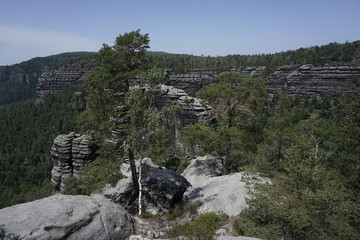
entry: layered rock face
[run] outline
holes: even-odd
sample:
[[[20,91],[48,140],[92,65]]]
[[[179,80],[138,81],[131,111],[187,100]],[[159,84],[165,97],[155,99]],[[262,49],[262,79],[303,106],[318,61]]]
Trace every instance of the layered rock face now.
[[[300,67],[288,66],[280,67],[272,74],[266,78],[266,88],[270,94],[280,93],[284,93],[290,96],[296,96],[302,99],[310,96],[315,97],[329,96],[334,97],[342,93],[351,94],[356,92],[355,88],[360,80],[360,66],[339,66],[327,65],[323,67],[315,67],[312,65],[304,65]]]
[[[160,88],[164,95],[163,96],[162,102],[160,107],[164,106],[172,101],[177,102],[182,108],[180,115],[181,123],[182,127],[190,124],[195,123],[201,120],[206,120],[210,119],[210,110],[212,110],[211,106],[206,104],[199,99],[194,97],[190,97],[184,90],[179,89],[172,86],[161,85]]]
[[[5,239],[32,240],[39,240],[72,239],[76,240],[80,239],[113,240],[117,239],[126,240],[133,233],[134,229],[132,217],[118,204],[112,202],[99,195],[89,196],[54,195],[50,197],[45,198],[31,202],[20,204],[0,210],[0,224],[5,227]]]
[[[77,173],[80,169],[88,164],[95,159],[95,147],[89,144],[90,137],[87,135],[76,134],[72,132],[73,133],[67,134],[62,134],[56,137],[54,141],[53,145],[51,149],[51,153],[53,164],[53,168],[51,172],[52,176],[51,180],[54,187],[55,191],[61,191],[65,188],[64,182],[70,177]]]
[[[231,71],[240,73],[246,78],[255,78],[262,77],[263,73],[265,69],[265,66],[260,66],[256,67],[248,67],[241,69],[231,69]]]
[[[204,86],[209,84],[213,82],[215,74],[214,70],[210,69],[194,69],[189,71],[185,74],[172,74],[170,70],[163,81],[164,84],[170,86],[183,90],[188,93],[193,93],[198,91],[202,89]]]
[[[67,87],[72,86],[82,86],[84,83],[84,79],[86,75],[87,71],[80,71],[58,70],[51,70],[46,72],[45,72],[39,77],[38,82],[37,89],[36,87],[37,102],[41,103],[50,95],[56,94]]]

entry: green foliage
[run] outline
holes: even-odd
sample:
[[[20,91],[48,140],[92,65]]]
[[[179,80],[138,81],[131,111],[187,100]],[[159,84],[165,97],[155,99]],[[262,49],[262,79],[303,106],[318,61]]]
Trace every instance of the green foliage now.
[[[79,171],[76,176],[74,176],[68,179],[65,184],[64,194],[77,195],[89,195],[103,188],[105,184],[109,184],[115,186],[118,181],[122,178],[119,167],[121,164],[121,159],[113,161],[99,157]]]
[[[240,55],[236,54],[216,57],[206,56],[196,56],[184,54],[173,54],[161,52],[147,52],[146,57],[151,64],[159,68],[170,68],[176,73],[184,73],[191,69],[198,68],[210,68],[215,70],[219,73],[224,71],[228,71],[235,68],[243,68],[251,66],[266,66],[264,76],[274,72],[278,67],[286,65],[292,65],[311,64],[320,66],[327,64],[360,64],[360,41],[355,41],[353,42],[347,42],[342,44],[338,43],[332,43],[321,46],[315,46],[307,48],[300,48],[296,50],[292,50],[270,54]]]
[[[191,214],[195,212],[203,203],[201,200],[192,201],[186,200],[182,200],[173,207],[175,208],[170,209],[169,214],[169,218],[171,219],[175,219],[185,215],[185,214],[189,213]]]
[[[217,82],[208,86],[202,91],[198,92],[199,97],[208,101],[214,108],[215,115],[219,121],[215,124],[209,125],[205,123],[198,123],[185,127],[184,132],[184,136],[186,146],[191,147],[200,147],[207,153],[224,158],[224,167],[226,174],[243,167],[251,161],[249,153],[255,153],[257,149],[256,145],[262,140],[262,130],[265,124],[266,113],[265,108],[266,93],[264,83],[261,79],[248,79],[244,80],[241,74],[229,72],[217,75]]]
[[[156,131],[152,132],[149,136],[149,147],[147,152],[147,156],[151,158],[156,165],[162,166],[175,171],[182,170],[179,169],[180,165],[185,164],[184,154],[179,150],[175,142],[177,137],[177,129],[180,128],[179,123],[179,114],[182,110],[181,106],[175,102],[171,102],[164,106],[159,106],[158,115],[158,119]]]
[[[242,235],[258,237],[264,239],[346,239],[359,239],[359,230],[354,220],[359,217],[359,207],[354,204],[350,199],[350,192],[344,187],[344,183],[336,172],[329,171],[321,167],[309,168],[306,164],[313,165],[307,161],[300,165],[293,168],[289,174],[281,174],[276,181],[271,185],[265,185],[259,186],[255,189],[251,198],[247,202],[250,207],[242,212],[234,225],[235,229]]]
[[[278,102],[276,109],[278,114],[271,117],[266,128],[266,136],[256,157],[257,169],[273,177],[272,184],[257,185],[247,202],[249,207],[240,214],[234,226],[240,234],[266,239],[358,239],[360,235],[359,223],[360,215],[359,186],[359,147],[360,143],[359,108],[359,94],[351,96],[343,96],[339,99],[332,115],[322,118],[323,114],[318,114],[309,119],[294,121],[294,108],[286,98]],[[269,164],[267,169],[265,164]]]
[[[173,238],[183,236],[187,239],[192,239],[209,240],[214,238],[215,232],[227,218],[228,216],[224,214],[218,214],[211,212],[199,215],[193,222],[188,222],[174,226],[168,231],[166,237],[169,238]]]
[[[125,105],[125,95],[129,88],[129,80],[135,77],[148,67],[144,62],[145,53],[149,43],[148,34],[141,35],[139,30],[128,33],[126,33],[117,37],[113,46],[104,45],[99,51],[98,56],[99,66],[95,68],[87,79],[88,85],[86,98],[89,109],[83,113],[82,120],[83,131],[91,131],[95,140],[101,145],[105,138],[109,138],[112,131],[124,131],[124,122],[119,120],[114,120],[114,118],[122,118],[127,109]]]
[[[51,162],[50,149],[54,138],[59,134],[73,131],[76,129],[75,118],[77,111],[71,107],[71,103],[74,91],[79,90],[70,88],[58,95],[50,98],[43,104],[36,105],[34,100],[29,100],[0,107],[0,167],[0,208],[19,203],[33,200],[38,198],[47,196],[51,194],[50,179]]]
[[[148,148],[150,134],[152,134],[157,128],[159,120],[159,115],[156,110],[156,103],[161,94],[159,87],[159,82],[161,81],[162,77],[158,70],[152,69],[153,70],[143,73],[140,77],[141,81],[140,85],[127,93],[125,99],[125,104],[130,107],[126,113],[127,131],[131,149],[136,153],[140,155]]]

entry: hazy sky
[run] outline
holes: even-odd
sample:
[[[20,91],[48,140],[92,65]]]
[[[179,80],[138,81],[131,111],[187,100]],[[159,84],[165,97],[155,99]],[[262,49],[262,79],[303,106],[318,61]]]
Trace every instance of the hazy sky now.
[[[330,43],[360,40],[360,0],[0,0],[0,65],[6,65],[20,62],[35,57],[73,51],[98,51],[104,43],[112,45],[116,37],[120,34],[141,28],[141,33],[149,33],[151,51],[163,51],[173,53],[184,53],[198,55],[224,56],[230,54],[248,54],[271,53]]]

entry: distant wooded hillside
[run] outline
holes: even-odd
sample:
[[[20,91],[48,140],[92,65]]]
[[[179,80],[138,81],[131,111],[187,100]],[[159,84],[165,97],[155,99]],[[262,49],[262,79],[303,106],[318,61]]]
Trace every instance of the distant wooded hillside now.
[[[186,73],[189,69],[200,68],[211,68],[218,72],[227,71],[231,69],[245,68],[251,66],[265,66],[264,77],[273,72],[279,67],[285,65],[292,65],[311,64],[318,66],[329,64],[335,64],[339,65],[346,64],[360,64],[360,40],[355,42],[337,43],[332,43],[322,46],[316,46],[270,54],[242,55],[237,54],[224,56],[197,56],[186,54],[174,54],[162,52],[147,52],[147,59],[150,64],[159,68],[172,69],[174,73]],[[45,57],[38,57],[21,63],[8,66],[0,66],[0,105],[25,100],[34,97],[38,78],[47,68],[57,68],[65,64],[73,63],[77,61],[95,59],[96,53],[90,52],[71,52]]]

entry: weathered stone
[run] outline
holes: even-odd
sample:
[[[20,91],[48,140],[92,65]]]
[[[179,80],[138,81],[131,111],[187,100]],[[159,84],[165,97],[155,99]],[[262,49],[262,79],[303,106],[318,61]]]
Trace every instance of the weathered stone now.
[[[89,196],[54,195],[50,197],[31,202],[20,204],[0,210],[0,225],[4,225],[6,230],[6,235],[5,239],[20,239],[29,240],[76,239],[92,239],[96,240],[123,239],[128,239],[134,230],[132,217],[118,204],[112,202],[99,195]]]
[[[84,80],[88,75],[92,69],[96,66],[96,59],[86,60],[82,60],[69,64],[63,65],[57,69],[48,70],[41,74],[42,75],[38,78],[37,89],[36,87],[37,102],[40,103],[44,102],[46,98],[50,95],[57,94],[61,91],[67,87],[72,86],[84,86],[86,85]]]
[[[182,174],[184,176],[191,182],[194,182],[198,177],[203,176],[206,178],[210,177],[221,176],[223,172],[223,167],[221,158],[217,158],[207,155],[202,157],[197,157],[196,159],[192,160],[188,167],[186,168]]]
[[[54,187],[55,191],[61,191],[65,188],[64,182],[70,177],[77,173],[80,169],[88,164],[95,159],[95,147],[90,144],[90,136],[86,135],[77,134],[73,133],[67,134],[62,134],[56,137],[54,141],[53,145],[51,149],[51,153],[53,164],[53,168],[51,172],[52,176],[51,180]]]
[[[186,179],[176,172],[153,165],[149,158],[143,160],[143,164],[141,166],[141,182],[140,180],[142,196],[141,200],[142,202],[143,210],[154,213],[167,212],[173,205],[181,200],[185,191],[190,185]],[[107,188],[103,191],[105,196],[125,206],[127,205],[133,191],[129,164],[123,164],[121,168],[122,174],[128,177],[120,180],[115,188]],[[138,198],[133,204],[127,207],[128,210],[132,211],[138,207]],[[139,175],[139,162],[137,164],[138,173]]]
[[[170,103],[172,101],[176,101],[182,108],[180,115],[181,125],[184,126],[195,123],[201,120],[205,120],[205,121],[210,119],[210,110],[212,110],[212,107],[199,99],[194,97],[190,97],[184,90],[178,89],[172,86],[167,86],[162,84],[160,88],[164,94],[163,99],[161,105],[165,106],[165,105]]]
[[[244,173],[238,173],[222,176],[215,176],[223,170],[219,165],[221,160],[217,160],[209,156],[197,158],[191,161],[191,163],[182,175],[189,181],[192,186],[185,192],[184,196],[191,200],[200,200],[204,203],[198,210],[199,213],[212,212],[223,212],[231,216],[236,216],[247,206],[245,200],[248,196],[248,189],[246,183],[243,179]],[[264,178],[263,181],[267,181]]]
[[[272,74],[266,78],[266,88],[270,94],[283,93],[293,97],[299,97],[300,99],[304,99],[308,97],[314,97],[319,98],[326,96],[333,98],[340,94],[352,94],[356,92],[356,87],[360,79],[360,66],[340,66],[328,65],[321,67],[315,67],[309,64],[307,64],[300,67],[292,66],[284,66],[279,68]]]
[[[83,77],[86,72],[84,71],[75,71],[55,70],[51,70],[46,72],[45,72],[39,77],[37,86],[36,90],[37,98],[37,102],[42,102],[50,95],[57,94],[66,87],[73,86],[81,86],[84,84]]]
[[[73,95],[72,106],[76,111],[80,112],[86,110],[86,105],[85,98],[82,92],[75,92]]]
[[[232,72],[236,72],[240,73],[246,78],[255,78],[262,77],[265,69],[265,66],[258,66],[256,67],[252,66],[254,67],[239,68],[235,69],[231,69]]]
[[[205,86],[213,82],[214,81],[215,71],[212,69],[193,69],[184,74],[172,74],[170,70],[162,82],[166,85],[172,86],[176,88],[181,89],[188,93],[192,93],[196,92],[200,90]]]

